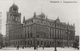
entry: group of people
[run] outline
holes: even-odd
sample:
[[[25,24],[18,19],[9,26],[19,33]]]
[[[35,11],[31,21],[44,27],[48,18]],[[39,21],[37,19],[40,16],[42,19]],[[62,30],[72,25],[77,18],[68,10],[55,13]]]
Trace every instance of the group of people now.
[[[73,48],[75,48],[79,50],[79,42],[77,41],[76,40],[73,44]]]
[[[19,50],[19,44],[17,47],[17,50]],[[24,46],[22,46],[22,49],[24,49]]]
[[[34,46],[34,50],[37,50],[35,49],[39,48],[39,44],[38,46]],[[44,46],[41,47],[44,49]]]
[[[34,50],[37,50],[35,49],[39,48],[39,46],[37,47],[38,46],[34,46]],[[18,51],[20,46],[18,44],[17,49]],[[24,46],[22,46],[22,49],[24,49]],[[41,47],[44,49],[44,46]]]

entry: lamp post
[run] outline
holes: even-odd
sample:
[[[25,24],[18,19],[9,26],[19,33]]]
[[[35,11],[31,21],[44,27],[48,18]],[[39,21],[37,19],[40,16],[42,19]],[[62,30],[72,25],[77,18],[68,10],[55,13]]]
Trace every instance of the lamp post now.
[[[56,20],[54,21],[55,23],[55,50],[53,51],[57,51],[56,46]]]

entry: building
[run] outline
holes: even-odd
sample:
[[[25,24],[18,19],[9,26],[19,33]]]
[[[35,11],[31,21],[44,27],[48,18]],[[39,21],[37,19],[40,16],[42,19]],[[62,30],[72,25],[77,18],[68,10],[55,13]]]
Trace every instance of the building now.
[[[0,34],[0,49],[3,44],[3,36],[4,35]]]
[[[75,41],[78,41],[79,43],[79,36],[77,36],[79,35],[75,36]]]
[[[0,49],[3,44],[3,40],[2,29],[2,12],[0,10]]]
[[[7,47],[8,46],[7,42],[8,44],[7,37],[5,36],[3,36],[3,47]]]
[[[14,45],[15,41],[17,41],[18,37],[18,35],[20,39],[22,34],[22,30],[21,17],[21,13],[18,13],[18,9],[17,5],[14,4],[10,7],[9,12],[7,12],[7,16],[6,27],[6,34],[8,45],[10,45],[11,41]]]
[[[48,19],[44,13],[39,14],[41,15],[36,15],[36,13],[33,14],[33,17],[27,20],[26,21],[24,16],[23,21],[23,23],[21,23],[21,13],[18,13],[18,6],[14,4],[10,7],[9,12],[7,12],[7,16],[6,29],[6,34],[8,45],[13,46],[18,46],[16,45],[22,46],[26,46],[31,47],[35,45],[38,46],[43,46],[43,45],[47,47],[52,46],[53,47],[55,43],[54,41],[55,37],[55,32],[56,34],[56,42],[57,46],[61,46],[59,47],[64,46],[71,46],[73,44],[75,35],[75,28],[74,24],[72,25],[67,24],[60,21],[59,17],[55,20],[52,20]],[[55,24],[56,24],[56,28],[55,29]],[[56,29],[56,33],[55,31]],[[56,20],[56,23],[55,22]]]
[[[3,33],[1,32],[2,30],[2,12],[0,12],[0,33]]]

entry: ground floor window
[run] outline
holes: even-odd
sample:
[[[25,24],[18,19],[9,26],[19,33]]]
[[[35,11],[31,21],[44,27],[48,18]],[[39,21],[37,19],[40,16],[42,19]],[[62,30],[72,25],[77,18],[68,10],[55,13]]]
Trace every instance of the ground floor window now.
[[[39,45],[39,41],[37,41],[37,45]]]
[[[41,41],[41,46],[43,43],[43,41]]]

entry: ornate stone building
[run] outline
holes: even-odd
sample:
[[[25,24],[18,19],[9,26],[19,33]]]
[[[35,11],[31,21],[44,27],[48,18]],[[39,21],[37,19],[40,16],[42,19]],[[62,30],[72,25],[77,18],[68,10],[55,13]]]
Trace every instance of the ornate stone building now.
[[[0,49],[1,47],[2,45],[3,47],[3,36],[0,32]]]
[[[78,41],[79,43],[79,36],[77,34],[75,37],[75,41]]]
[[[14,4],[10,7],[9,12],[7,12],[7,17],[6,32],[6,36],[8,39],[8,43],[10,46],[14,46],[18,45],[23,46],[23,45],[31,47],[35,45],[38,46],[39,45],[40,46],[44,46],[42,45],[47,46],[54,46],[55,42],[54,43],[55,37],[55,33],[56,33],[56,42],[57,46],[61,46],[59,47],[64,46],[72,46],[73,42],[74,42],[75,32],[75,26],[74,25],[70,25],[62,22],[60,21],[59,17],[55,20],[52,20],[48,19],[44,13],[39,14],[41,15],[36,15],[36,13],[34,13],[33,17],[27,20],[26,21],[24,16],[23,21],[23,23],[21,23],[21,13],[18,13],[18,6]],[[55,23],[56,25],[56,29],[55,28]],[[56,20],[56,23],[55,22]],[[57,30],[55,31],[57,32],[54,31]]]
[[[21,17],[21,13],[18,13],[18,9],[17,5],[13,4],[9,9],[9,12],[7,12],[7,16],[6,27],[6,36],[8,41],[8,45],[10,45],[10,43],[13,44],[16,42],[14,41],[18,41],[16,40],[22,36],[22,30]],[[18,36],[19,36],[19,37],[18,38]]]
[[[0,33],[2,33],[2,12],[0,10]]]

